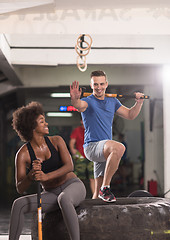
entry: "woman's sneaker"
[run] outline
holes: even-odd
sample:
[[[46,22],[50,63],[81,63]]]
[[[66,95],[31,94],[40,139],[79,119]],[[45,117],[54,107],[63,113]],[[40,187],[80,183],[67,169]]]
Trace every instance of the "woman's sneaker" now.
[[[116,199],[112,192],[111,192],[109,187],[104,187],[103,190],[100,189],[98,197],[102,199],[103,201],[110,202],[115,202],[116,200]]]

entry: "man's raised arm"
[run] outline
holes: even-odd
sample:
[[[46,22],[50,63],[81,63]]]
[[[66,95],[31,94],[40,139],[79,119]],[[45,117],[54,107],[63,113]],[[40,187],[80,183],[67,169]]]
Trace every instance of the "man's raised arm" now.
[[[80,112],[84,112],[88,106],[87,102],[83,101],[80,99],[82,91],[82,89],[79,89],[79,83],[78,81],[74,81],[70,86],[70,92],[71,100],[71,104]]]

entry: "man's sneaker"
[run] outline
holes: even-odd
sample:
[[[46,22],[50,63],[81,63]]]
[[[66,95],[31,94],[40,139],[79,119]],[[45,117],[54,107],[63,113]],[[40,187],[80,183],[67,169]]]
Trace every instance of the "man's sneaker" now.
[[[112,202],[116,201],[116,199],[112,192],[111,193],[110,188],[106,187],[104,187],[103,190],[100,189],[98,197],[102,199],[104,201],[108,202]]]

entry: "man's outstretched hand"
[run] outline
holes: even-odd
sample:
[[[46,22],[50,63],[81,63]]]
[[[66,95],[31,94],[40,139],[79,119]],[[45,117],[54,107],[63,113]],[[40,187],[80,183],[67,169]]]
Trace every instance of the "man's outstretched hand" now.
[[[82,89],[80,88],[79,87],[79,82],[78,81],[74,81],[70,86],[70,95],[72,100],[79,99],[80,99],[82,93]]]

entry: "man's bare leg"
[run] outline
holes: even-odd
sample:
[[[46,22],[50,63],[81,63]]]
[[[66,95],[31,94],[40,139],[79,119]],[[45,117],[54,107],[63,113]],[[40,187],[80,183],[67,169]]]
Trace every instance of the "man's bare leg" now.
[[[102,185],[103,180],[103,176],[101,176],[99,177],[93,180],[95,180],[95,189],[92,199],[97,199],[99,194],[99,191]]]
[[[106,164],[103,181],[102,186],[105,186],[110,185],[111,180],[116,171],[117,171],[121,157],[122,157],[125,150],[125,146],[122,144],[118,142],[111,140],[109,140],[105,143],[104,148],[104,155],[107,160],[106,159]]]
[[[95,179],[90,178],[89,180],[90,182],[90,187],[92,194],[94,194],[95,188]]]
[[[110,186],[111,180],[116,171],[117,171],[121,157],[122,157],[125,150],[125,146],[122,144],[118,142],[111,140],[109,140],[105,143],[104,148],[104,155],[107,160],[106,159],[106,164],[105,169],[104,176],[103,180],[102,185],[99,191],[99,198],[100,198],[105,201],[109,202],[113,202],[117,200],[116,199],[112,192],[110,190]]]

